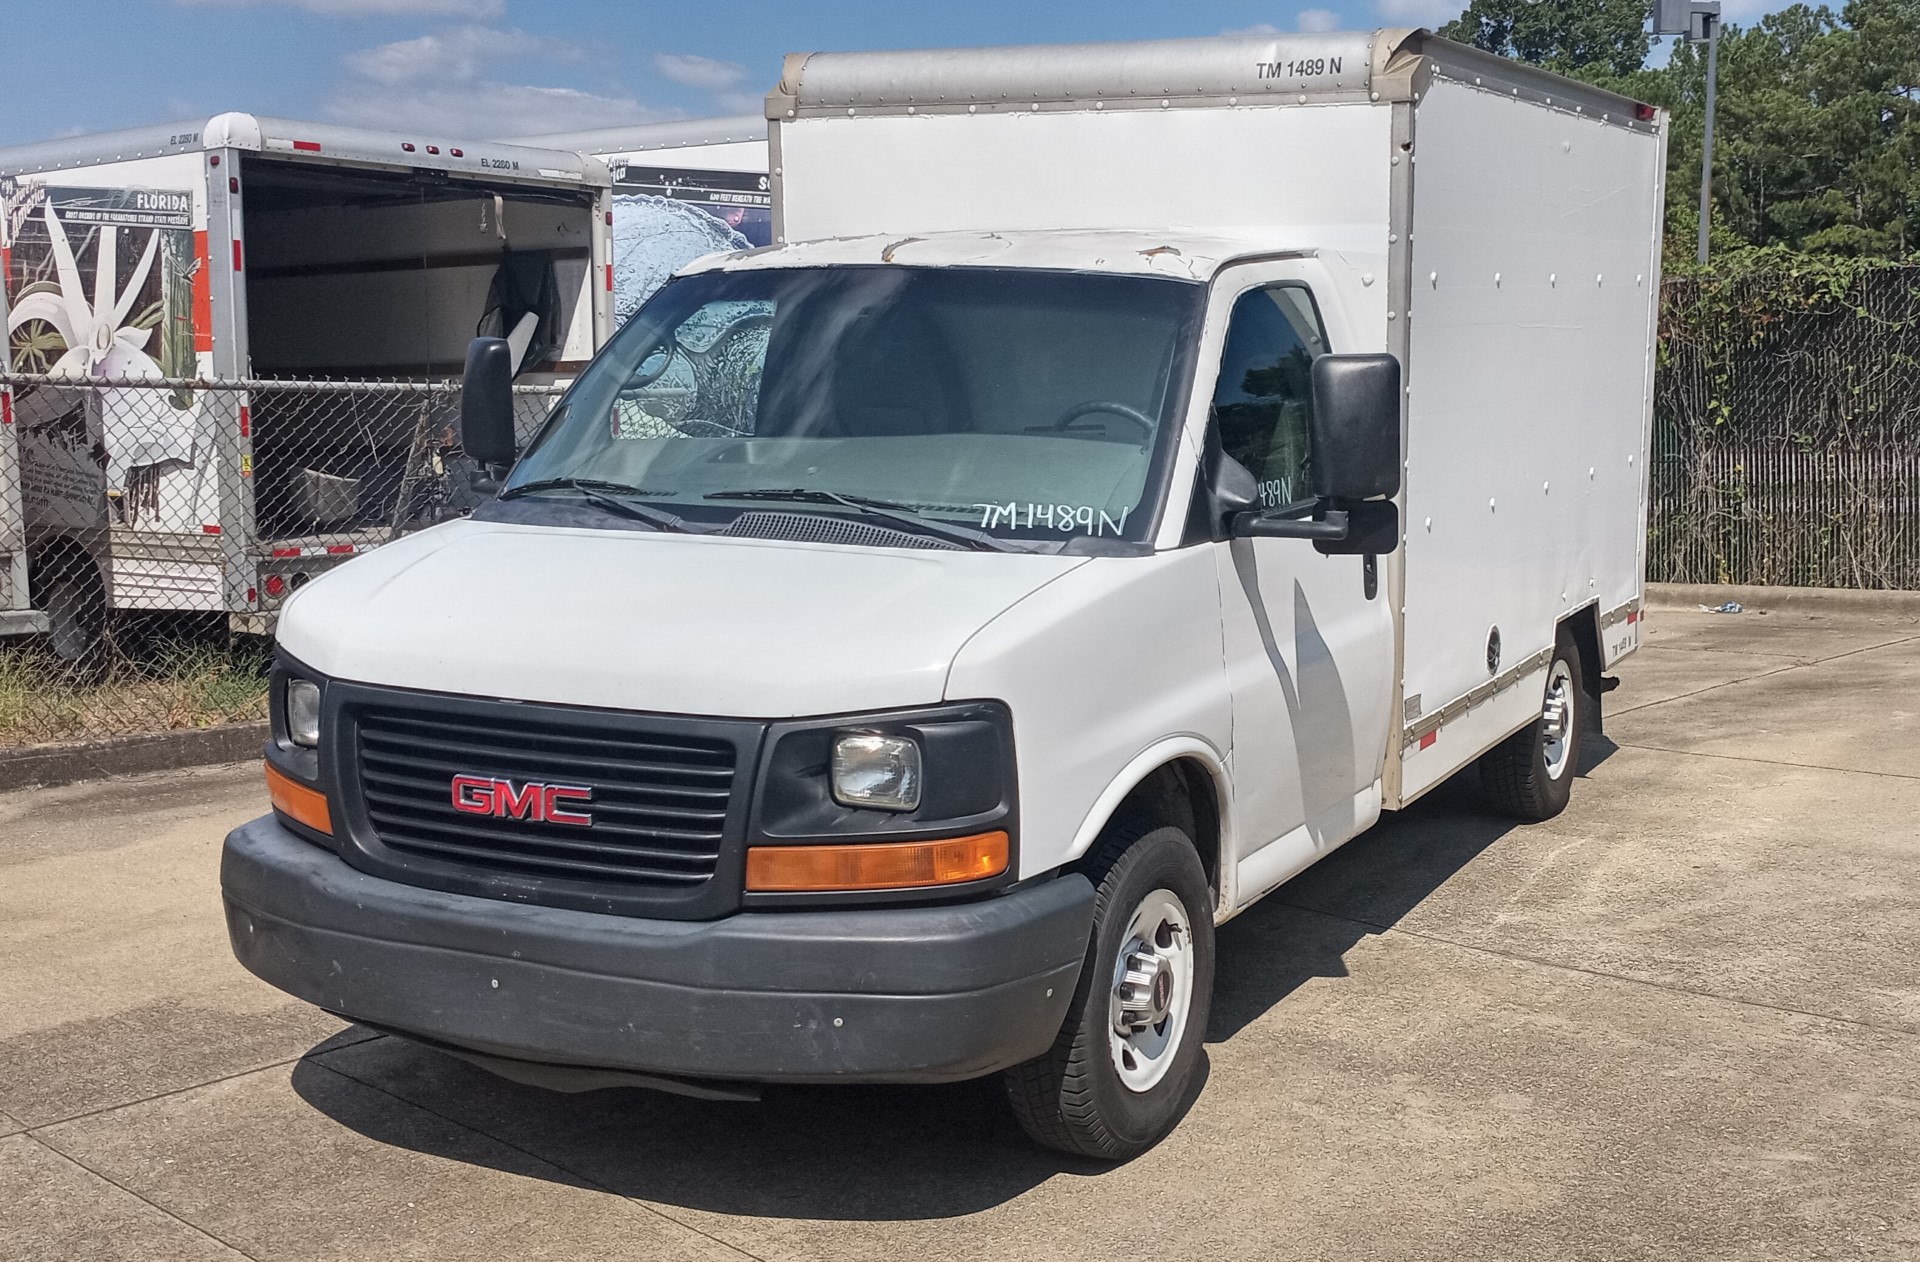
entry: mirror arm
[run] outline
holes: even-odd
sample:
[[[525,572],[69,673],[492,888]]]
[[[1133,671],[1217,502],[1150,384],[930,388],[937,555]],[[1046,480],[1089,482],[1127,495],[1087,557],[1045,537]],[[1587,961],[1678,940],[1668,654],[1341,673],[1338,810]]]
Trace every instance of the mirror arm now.
[[[1335,541],[1347,539],[1349,531],[1349,516],[1346,510],[1330,509],[1318,520],[1274,516],[1258,512],[1248,512],[1237,515],[1233,523],[1233,534],[1242,537],[1267,537]]]

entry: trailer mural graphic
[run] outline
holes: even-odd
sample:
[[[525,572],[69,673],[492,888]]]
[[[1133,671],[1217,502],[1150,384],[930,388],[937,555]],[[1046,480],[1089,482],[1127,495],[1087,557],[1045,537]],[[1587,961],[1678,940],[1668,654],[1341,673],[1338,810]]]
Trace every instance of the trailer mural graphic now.
[[[671,275],[693,259],[712,253],[772,245],[772,197],[767,176],[762,173],[616,165],[613,202],[615,325],[623,324]]]
[[[189,465],[194,460],[198,419],[193,393],[176,389],[160,408],[138,387],[79,388],[88,379],[190,378],[198,375],[194,323],[197,260],[191,193],[182,190],[66,187],[34,180],[11,180],[0,186],[0,237],[7,297],[7,365],[14,372],[75,379],[75,388],[22,388],[17,396],[23,455],[24,500],[30,516],[56,529],[84,529],[101,524],[104,505],[112,501],[123,524],[157,507],[155,492],[160,472]]]

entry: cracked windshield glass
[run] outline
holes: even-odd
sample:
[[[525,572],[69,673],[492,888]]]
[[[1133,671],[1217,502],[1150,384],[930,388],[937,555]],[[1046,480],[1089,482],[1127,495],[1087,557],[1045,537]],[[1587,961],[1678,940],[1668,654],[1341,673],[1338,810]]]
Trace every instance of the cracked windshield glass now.
[[[648,520],[662,528],[781,534],[796,514],[850,516],[885,529],[859,541],[887,542],[903,531],[924,546],[996,546],[1144,540],[1153,522],[1203,293],[1198,284],[1157,278],[982,268],[839,267],[701,273],[671,282],[649,301],[587,370],[513,476],[503,498],[554,497]]]

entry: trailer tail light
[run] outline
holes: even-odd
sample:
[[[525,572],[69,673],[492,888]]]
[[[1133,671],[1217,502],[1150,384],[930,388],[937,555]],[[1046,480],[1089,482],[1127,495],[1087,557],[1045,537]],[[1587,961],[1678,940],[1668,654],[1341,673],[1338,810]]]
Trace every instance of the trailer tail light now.
[[[296,140],[291,143],[294,150],[304,152],[322,152],[322,145],[318,142]]]
[[[1419,738],[1417,745],[1418,750],[1424,750],[1432,746],[1437,741],[1438,729],[1428,732]]]
[[[286,592],[287,584],[283,577],[277,574],[267,576],[264,586],[268,598],[279,598]]]
[[[233,269],[236,273],[244,271],[243,246],[242,240],[235,238],[232,243]]]
[[[606,227],[612,227],[614,219],[613,212],[609,209],[604,215]]]
[[[242,404],[239,409],[239,435],[243,438],[250,438],[250,406]]]
[[[749,892],[820,892],[927,887],[963,883],[992,878],[1006,872],[1009,861],[1009,838],[1003,830],[930,842],[758,846],[748,849],[745,888]]]
[[[237,176],[229,178],[229,191],[231,195],[238,195],[240,191],[239,181]]]
[[[440,151],[439,147],[434,145],[428,145],[426,148],[427,153],[431,155],[438,155]]]
[[[329,806],[325,795],[318,790],[300,783],[268,763],[264,766],[271,804],[274,810],[315,831],[331,836],[332,832]]]
[[[610,263],[605,265],[605,287],[608,292],[614,292],[614,266]]]
[[[448,152],[451,157],[460,158],[464,156],[463,150],[459,148],[450,148]]]
[[[217,524],[203,524],[201,529],[204,534],[211,535],[220,535],[222,532],[222,527]]]
[[[404,152],[411,153],[416,152],[416,146],[411,142],[402,142],[401,147]]]
[[[10,391],[0,390],[0,424],[11,425],[14,423],[12,397]]]
[[[1635,110],[1636,120],[1644,122],[1650,122],[1654,120],[1657,114],[1657,109],[1652,105],[1644,103],[1636,103]]]

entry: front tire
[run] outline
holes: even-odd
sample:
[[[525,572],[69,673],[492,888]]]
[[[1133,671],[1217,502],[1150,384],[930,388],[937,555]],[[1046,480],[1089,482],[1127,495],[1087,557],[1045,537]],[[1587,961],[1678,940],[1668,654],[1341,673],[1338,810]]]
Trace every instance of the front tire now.
[[[1144,1152],[1173,1129],[1190,1101],[1210,1012],[1214,974],[1214,942],[1211,893],[1193,841],[1179,827],[1117,826],[1098,848],[1088,873],[1096,885],[1095,917],[1088,952],[1065,1020],[1052,1048],[1043,1056],[1005,1072],[1005,1085],[1014,1113],[1028,1136],[1049,1149],[1118,1161]]]
[[[1483,789],[1491,805],[1502,814],[1528,822],[1540,822],[1558,815],[1567,806],[1578,767],[1587,700],[1578,648],[1563,628],[1558,637],[1545,684],[1539,718],[1482,756],[1479,766]]]

